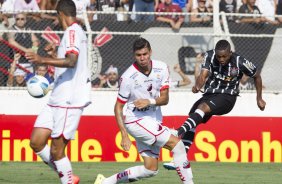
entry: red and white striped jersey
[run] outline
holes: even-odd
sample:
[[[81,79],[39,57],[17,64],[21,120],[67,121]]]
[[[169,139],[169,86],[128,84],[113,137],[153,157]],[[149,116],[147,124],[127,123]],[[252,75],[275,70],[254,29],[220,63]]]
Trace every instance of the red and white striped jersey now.
[[[156,60],[152,60],[152,69],[149,75],[145,75],[139,71],[135,63],[130,66],[123,74],[120,79],[120,86],[118,95],[117,100],[122,103],[126,103],[124,115],[126,116],[126,122],[130,122],[147,116],[160,121],[162,120],[162,115],[160,106],[149,106],[143,109],[138,109],[134,106],[133,102],[138,99],[154,99],[160,96],[160,91],[164,89],[169,88],[169,74],[168,67],[165,63]]]

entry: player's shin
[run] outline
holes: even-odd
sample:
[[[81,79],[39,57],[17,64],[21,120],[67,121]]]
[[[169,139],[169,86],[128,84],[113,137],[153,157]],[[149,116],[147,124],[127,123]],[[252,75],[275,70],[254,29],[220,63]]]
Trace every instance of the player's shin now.
[[[138,180],[155,176],[158,172],[159,171],[154,171],[146,169],[144,166],[135,166],[130,168],[129,168],[119,173],[117,173],[103,180],[102,184],[111,184],[122,183],[126,183],[138,181]]]
[[[185,148],[187,154],[190,148],[193,143],[195,135],[195,128],[194,128],[190,130],[186,133],[185,133],[181,139],[182,139],[182,143],[183,141]]]
[[[54,160],[52,158],[50,151],[50,147],[46,144],[44,148],[39,152],[36,153],[43,161],[45,163],[53,170],[57,172],[56,165],[55,167]]]
[[[196,113],[191,113],[189,116],[189,117],[180,128],[177,129],[178,133],[179,136],[194,128],[196,128],[198,124],[200,124],[202,121],[204,116],[204,112],[199,109],[198,109],[194,112]]]
[[[179,141],[173,149],[172,151],[173,153],[173,158],[176,168],[176,170],[183,184],[193,184],[193,179],[192,181],[193,176],[189,161],[188,160],[186,154],[184,145],[182,141]]]

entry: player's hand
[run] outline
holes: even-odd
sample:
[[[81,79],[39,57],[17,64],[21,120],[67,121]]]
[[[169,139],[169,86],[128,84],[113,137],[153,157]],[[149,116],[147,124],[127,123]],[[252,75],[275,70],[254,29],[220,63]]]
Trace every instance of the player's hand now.
[[[260,110],[263,111],[264,111],[266,104],[266,102],[261,98],[259,99],[257,99],[257,104]]]
[[[133,104],[134,104],[136,108],[141,109],[146,107],[150,105],[150,101],[147,99],[138,99],[134,101]]]
[[[44,49],[47,53],[47,54],[51,56],[55,56],[56,54],[56,45],[53,43],[48,43],[44,48]]]
[[[42,58],[37,54],[33,52],[27,52],[25,55],[25,56],[31,63],[38,64],[42,63]]]
[[[121,144],[120,144],[123,149],[123,150],[128,151],[129,151],[130,148],[132,143],[129,138],[130,137],[122,137]]]
[[[200,90],[195,86],[192,87],[192,92],[194,93],[198,93]]]

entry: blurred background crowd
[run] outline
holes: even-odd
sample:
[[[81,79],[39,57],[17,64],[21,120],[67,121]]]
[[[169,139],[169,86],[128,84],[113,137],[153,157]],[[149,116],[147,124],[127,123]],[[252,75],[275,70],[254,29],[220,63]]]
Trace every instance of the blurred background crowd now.
[[[58,0],[0,0],[0,35],[0,86],[16,87],[22,87],[26,85],[26,81],[35,74],[45,76],[51,84],[53,82],[54,68],[44,65],[40,65],[34,66],[24,57],[24,53],[29,51],[41,53],[47,55],[52,53],[43,53],[44,47],[49,44],[57,48],[59,38],[54,38],[58,35],[41,35],[28,32],[28,30],[42,30],[42,22],[45,22],[43,29],[60,30],[55,10]],[[96,22],[106,21],[125,22],[127,25],[131,23],[138,24],[155,24],[168,26],[172,31],[177,32],[183,27],[195,23],[202,26],[211,26],[213,23],[213,0],[73,0],[77,8],[77,17],[80,23],[84,25],[84,21],[83,12],[87,11],[87,18],[91,25],[95,27]],[[227,16],[228,22],[233,22],[239,24],[246,24],[279,26],[282,22],[282,17],[275,15],[282,15],[282,0],[219,0],[219,11],[227,13],[240,13],[237,15]],[[179,55],[179,61],[171,67],[171,72],[175,72],[179,77],[175,80],[171,80],[171,86],[177,88],[190,85],[198,74],[204,51],[195,51],[190,47],[186,47],[178,51]],[[97,79],[92,81],[93,88],[108,88],[117,89],[119,76],[122,74],[122,69],[118,68],[115,63],[109,63],[103,65],[103,69]],[[185,54],[195,58],[192,71],[187,71],[185,68],[184,59]],[[254,89],[254,86],[244,77],[241,85],[241,89]],[[254,14],[260,16],[244,16],[241,14]],[[133,12],[144,12],[139,14]]]

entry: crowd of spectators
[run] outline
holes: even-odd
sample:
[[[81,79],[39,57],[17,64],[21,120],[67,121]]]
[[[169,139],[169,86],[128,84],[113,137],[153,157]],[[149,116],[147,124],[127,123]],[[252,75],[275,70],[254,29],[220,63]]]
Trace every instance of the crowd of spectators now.
[[[109,16],[118,21],[131,21],[148,23],[154,21],[162,22],[170,26],[174,31],[178,31],[184,23],[191,23],[212,24],[212,18],[213,6],[213,0],[73,0],[77,7],[77,17],[81,24],[84,24],[83,11],[89,11],[93,12],[87,14],[89,22],[100,19],[108,20]],[[1,80],[3,75],[9,74],[6,80],[6,86],[24,86],[25,82],[21,83],[21,77],[26,81],[40,70],[44,70],[49,81],[52,82],[52,77],[50,77],[47,71],[49,71],[48,66],[32,66],[26,59],[22,53],[29,51],[37,52],[40,42],[36,34],[24,32],[9,32],[6,36],[7,43],[12,53],[11,58],[13,59],[5,74],[5,68],[0,66]],[[39,10],[55,10],[58,0],[0,0],[0,30],[12,30],[25,31],[29,29],[26,21],[31,21],[35,22],[42,19],[46,20],[50,20],[53,25],[58,25],[58,19],[55,13],[50,12],[34,13],[21,12],[16,14],[10,13],[15,11],[30,10],[38,11]],[[282,23],[282,17],[274,17],[282,14],[282,0],[219,0],[219,10],[227,13],[260,14],[261,16],[248,17],[240,16],[227,16],[228,20],[240,23],[252,23],[261,24],[263,23],[277,25]],[[100,82],[94,87],[111,88],[118,88],[118,68],[111,66],[100,78]],[[106,15],[102,14],[97,14],[96,11],[111,12],[117,11],[122,13]],[[22,70],[16,66],[20,65],[28,70]],[[136,12],[136,14],[125,14],[122,12]],[[192,13],[188,15],[180,14],[184,12]],[[0,39],[4,36],[0,32]],[[169,12],[174,14],[163,14]],[[144,13],[138,14],[140,12]]]
[[[83,11],[90,11],[93,13],[88,13],[88,20],[91,22],[103,17],[108,20],[109,16],[115,17],[115,20],[121,21],[132,20],[136,22],[144,22],[159,21],[167,23],[172,26],[173,29],[180,27],[183,22],[212,22],[212,16],[206,13],[213,13],[213,0],[73,0],[77,7],[77,16],[83,24]],[[275,18],[275,15],[282,15],[282,4],[281,0],[220,0],[219,3],[220,11],[223,11],[227,13],[242,13],[261,14],[261,16],[249,17],[245,17],[241,16],[237,17],[232,16],[228,16],[228,20],[236,20],[239,22],[264,22],[272,24],[281,24],[282,18],[280,17]],[[0,16],[1,28],[6,27],[11,27],[14,23],[13,14],[9,13],[2,13],[5,12],[23,10],[55,10],[56,6],[58,0],[0,0],[1,15]],[[50,19],[54,24],[58,24],[57,14],[44,12],[40,14],[32,13],[26,15],[32,18],[36,21],[43,19]],[[182,13],[191,13],[188,15],[182,15],[176,14],[168,15],[160,14],[165,12]],[[105,15],[107,13],[115,12],[113,11],[121,12],[121,14],[117,14]],[[106,13],[104,14],[96,14],[96,11],[101,11]],[[125,14],[122,12],[133,12],[130,14]],[[179,24],[180,26],[175,26],[175,24]]]

